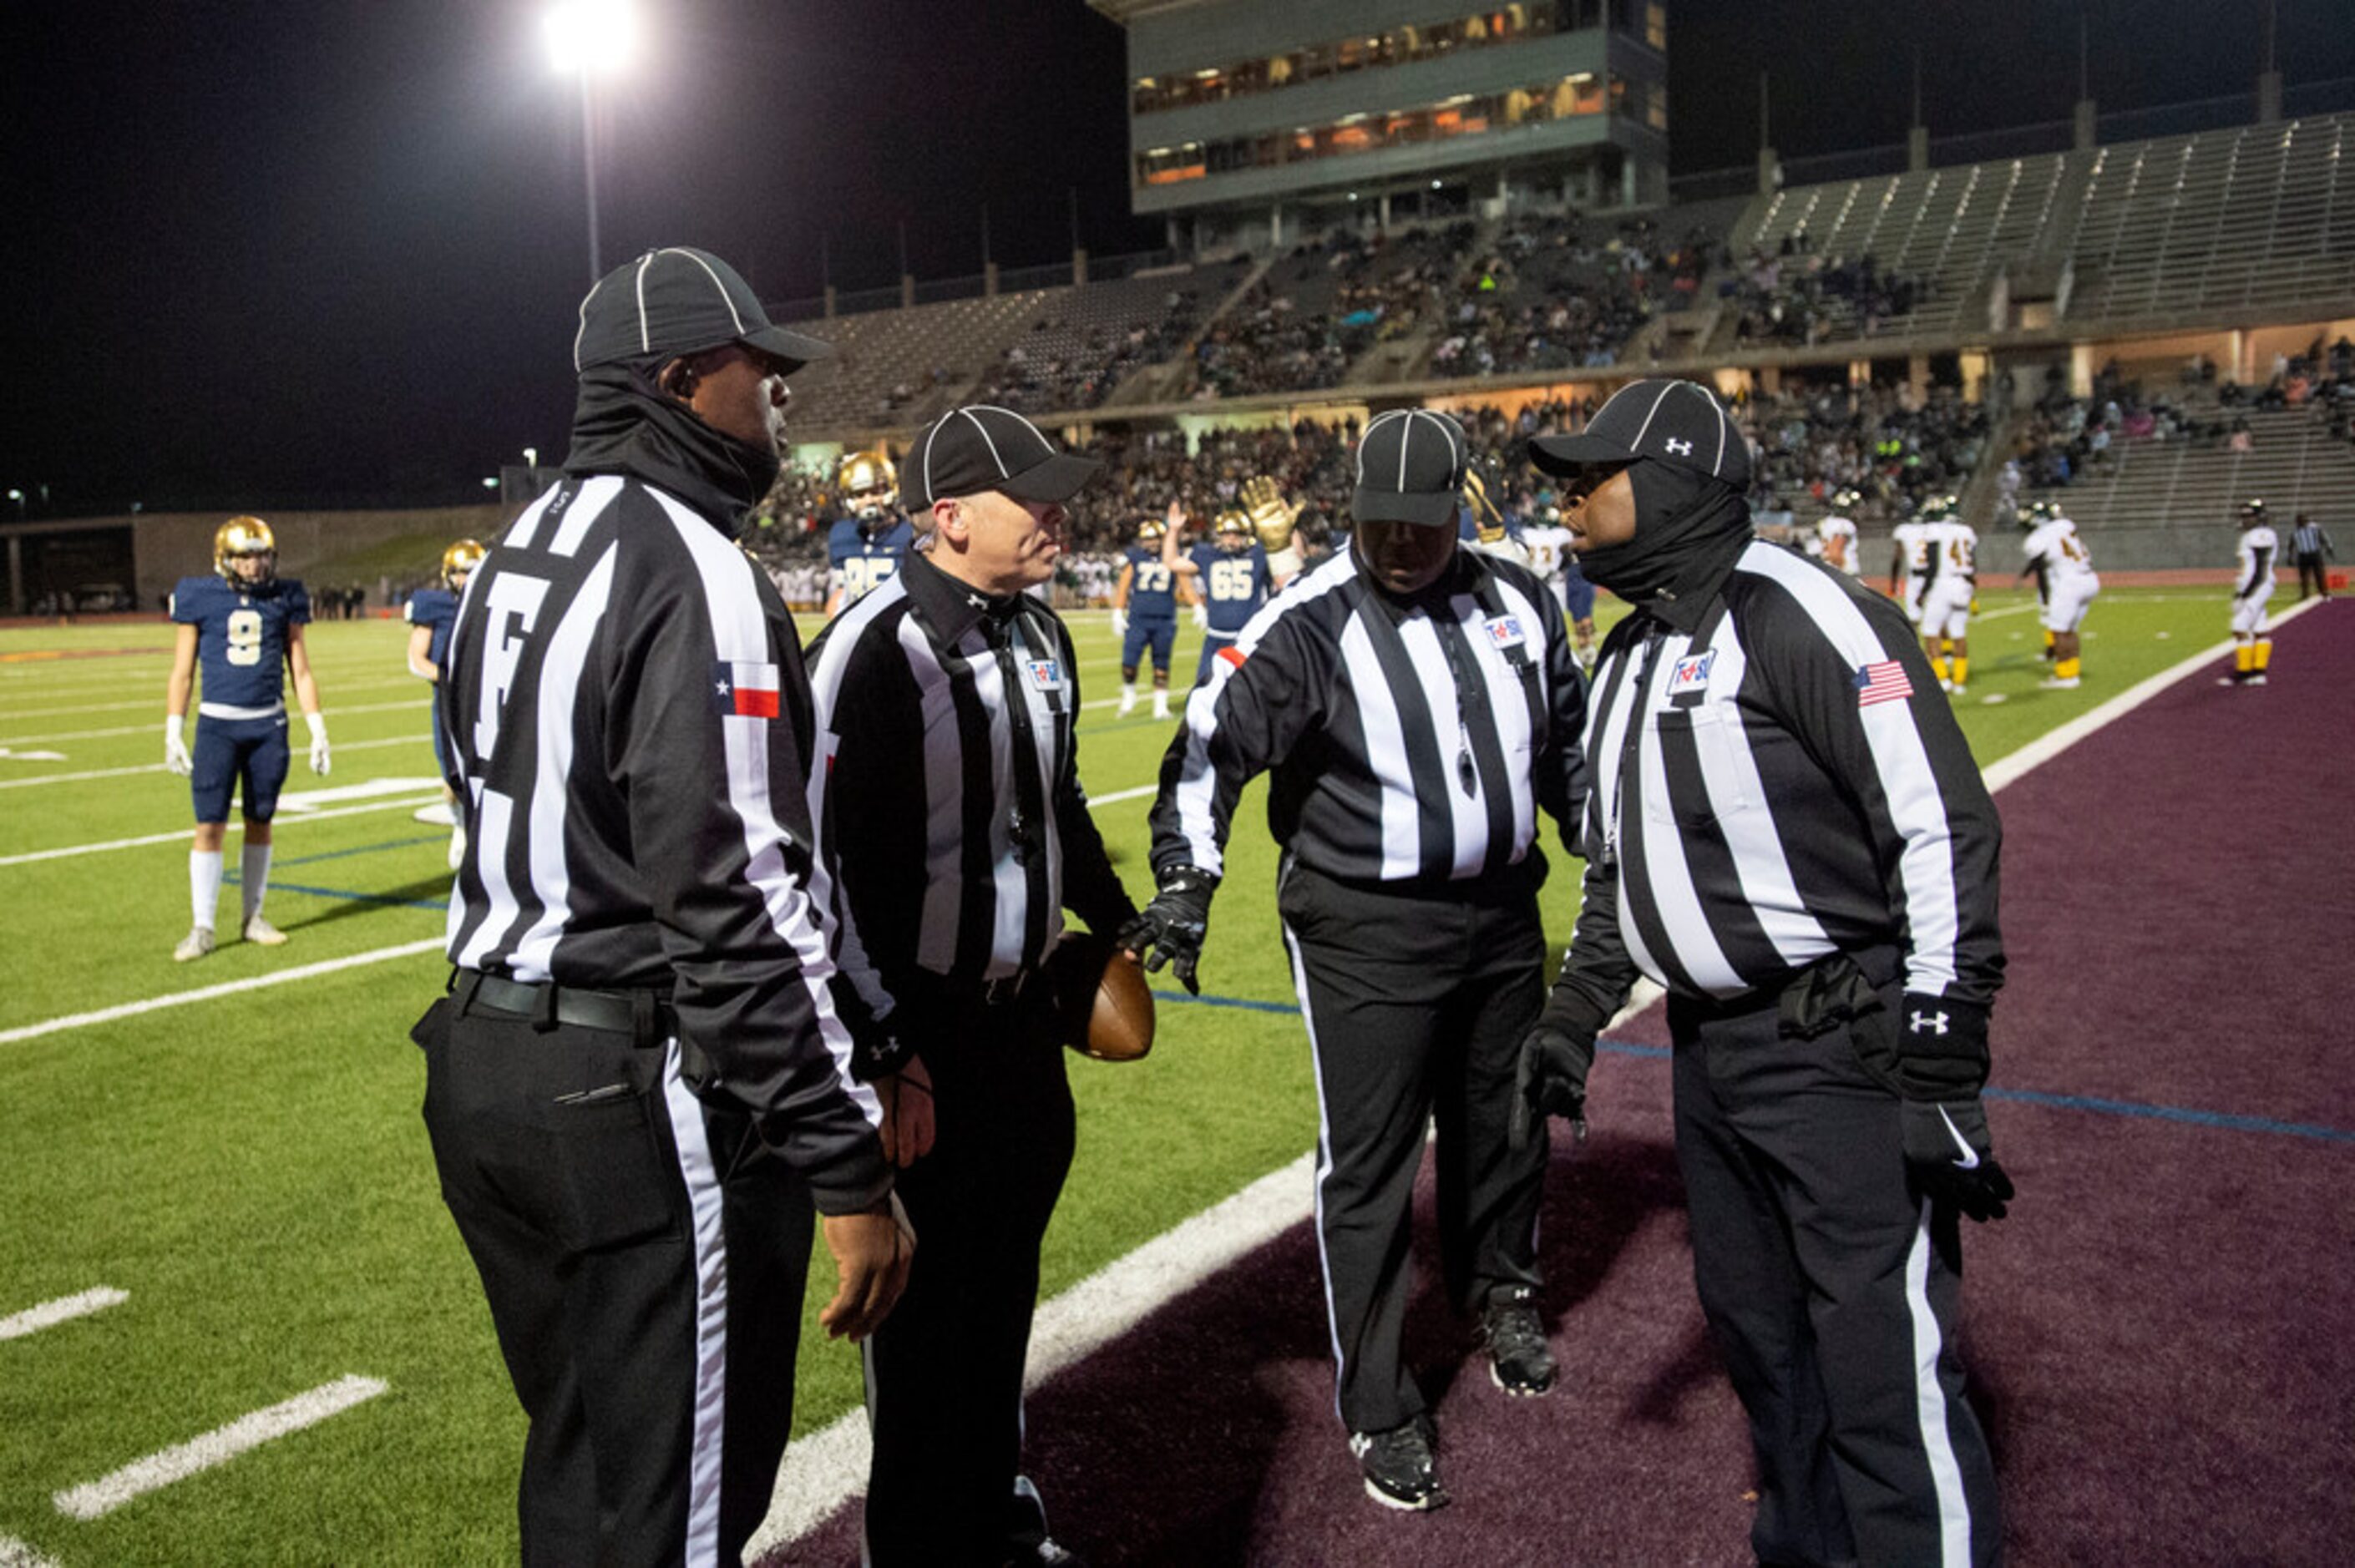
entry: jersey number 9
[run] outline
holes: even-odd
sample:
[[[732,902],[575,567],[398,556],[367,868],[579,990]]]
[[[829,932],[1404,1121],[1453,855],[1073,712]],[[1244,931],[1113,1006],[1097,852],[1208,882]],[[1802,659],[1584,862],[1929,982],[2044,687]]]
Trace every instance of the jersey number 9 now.
[[[251,666],[261,663],[263,620],[259,611],[245,609],[233,611],[227,617],[226,627],[227,641],[226,657],[230,665]]]

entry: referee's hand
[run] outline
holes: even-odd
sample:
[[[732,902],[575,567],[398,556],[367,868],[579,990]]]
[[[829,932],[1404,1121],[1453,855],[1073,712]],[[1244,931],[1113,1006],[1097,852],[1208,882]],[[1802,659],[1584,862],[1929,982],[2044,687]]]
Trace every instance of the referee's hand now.
[[[1587,1132],[1584,1118],[1587,1079],[1597,1052],[1593,1034],[1567,1026],[1550,1015],[1550,1003],[1523,1039],[1515,1068],[1515,1114],[1508,1127],[1508,1147],[1516,1150],[1526,1148],[1549,1116],[1561,1116],[1572,1123],[1573,1139],[1582,1142]]]
[[[878,1079],[874,1085],[884,1113],[880,1131],[886,1159],[900,1169],[910,1166],[931,1150],[936,1135],[934,1096],[929,1074],[921,1058],[911,1054],[900,1072]]]
[[[838,1292],[819,1315],[829,1337],[861,1341],[888,1316],[906,1287],[917,1240],[895,1193],[865,1213],[822,1216],[822,1235],[837,1266]]]
[[[1190,994],[1199,994],[1197,966],[1206,935],[1209,906],[1220,880],[1214,874],[1188,865],[1170,864],[1158,872],[1159,891],[1139,914],[1127,922],[1115,936],[1115,942],[1153,973],[1167,966]]]

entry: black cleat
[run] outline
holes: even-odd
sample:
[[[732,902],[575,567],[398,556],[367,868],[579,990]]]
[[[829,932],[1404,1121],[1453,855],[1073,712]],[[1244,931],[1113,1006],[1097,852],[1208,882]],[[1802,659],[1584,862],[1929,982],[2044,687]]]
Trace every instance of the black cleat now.
[[[1352,1434],[1350,1450],[1359,1458],[1366,1491],[1379,1504],[1401,1510],[1423,1511],[1443,1507],[1450,1500],[1438,1477],[1429,1418],[1420,1416],[1405,1424],[1381,1432]]]
[[[1491,1380],[1508,1394],[1523,1397],[1538,1397],[1549,1392],[1557,1377],[1557,1364],[1549,1349],[1535,1302],[1535,1292],[1526,1286],[1504,1286],[1492,1290],[1476,1332],[1478,1341],[1489,1351]]]

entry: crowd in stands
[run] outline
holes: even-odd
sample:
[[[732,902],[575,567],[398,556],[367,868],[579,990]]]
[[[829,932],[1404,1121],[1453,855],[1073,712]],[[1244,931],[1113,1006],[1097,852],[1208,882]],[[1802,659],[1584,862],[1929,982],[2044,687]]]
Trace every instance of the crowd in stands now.
[[[1668,243],[1648,218],[1622,219],[1601,240],[1574,215],[1531,215],[1508,223],[1489,250],[1460,271],[1430,367],[1436,375],[1468,376],[1614,365],[1624,346],[1653,314],[1689,305],[1718,251],[1714,237],[1697,230]]]
[[[1925,496],[1958,492],[1985,454],[1989,427],[1986,406],[1964,400],[1958,387],[1934,384],[1918,403],[1899,387],[1875,385],[1799,389],[1735,399],[1736,419],[1753,443],[1754,505],[1764,510],[1785,510],[1805,498],[1822,504],[1841,489],[1856,489],[1865,499],[1867,511],[1890,518],[1912,514]]]
[[[1834,338],[1873,336],[1891,319],[1908,314],[1929,294],[1929,282],[1883,267],[1870,253],[1852,259],[1815,254],[1804,230],[1786,235],[1777,248],[1754,250],[1720,282],[1719,292],[1736,313],[1737,343],[1809,345]]]
[[[1043,350],[1018,341],[1008,346],[976,390],[974,399],[1028,413],[1096,408],[1135,369],[1171,359],[1195,334],[1207,309],[1215,306],[1237,280],[1234,270],[1221,268],[1208,274],[1205,282],[1170,289],[1157,312],[1147,320],[1124,323],[1091,323],[1078,329],[1076,338],[1068,324],[1050,317],[1036,323],[1032,335],[1055,345]]]
[[[1455,268],[1454,259],[1472,245],[1477,231],[1469,221],[1398,236],[1343,231],[1301,245],[1277,264],[1199,342],[1180,395],[1192,400],[1315,389],[1341,384],[1351,363],[1370,347],[1415,331],[1433,317]]]

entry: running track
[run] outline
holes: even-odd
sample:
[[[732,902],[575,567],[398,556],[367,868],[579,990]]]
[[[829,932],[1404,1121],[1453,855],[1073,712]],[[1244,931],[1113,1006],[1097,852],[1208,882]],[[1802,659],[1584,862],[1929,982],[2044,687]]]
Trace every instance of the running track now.
[[[1966,1351],[2000,1464],[2013,1563],[2346,1563],[2355,1522],[2355,1030],[2343,998],[2355,938],[2355,863],[2338,832],[2355,765],[2355,608],[2333,603],[2283,627],[2268,687],[2224,691],[2206,673],[2181,683],[2005,789],[2004,919],[2011,977],[1997,1012],[1996,1147],[2023,1192],[2009,1220],[1967,1236]],[[1566,1380],[1549,1400],[1508,1403],[1490,1383],[1437,1296],[1424,1208],[1407,1351],[1437,1404],[1452,1507],[1426,1517],[1391,1513],[1364,1498],[1333,1416],[1315,1241],[1304,1224],[1165,1307],[1135,1335],[1048,1383],[1028,1402],[1029,1457],[1060,1538],[1100,1564],[1743,1563],[1751,1469],[1741,1417],[1693,1301],[1657,1012],[1636,1021],[1595,1070],[1593,1138],[1574,1156],[1557,1154],[1545,1213],[1546,1317]],[[856,1502],[769,1563],[858,1562]]]

